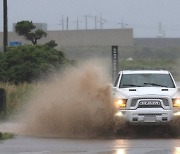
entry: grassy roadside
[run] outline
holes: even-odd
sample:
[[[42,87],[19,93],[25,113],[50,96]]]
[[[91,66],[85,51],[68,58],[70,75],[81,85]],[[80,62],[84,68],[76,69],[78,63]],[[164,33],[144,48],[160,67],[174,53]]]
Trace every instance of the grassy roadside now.
[[[0,119],[5,120],[10,116],[15,115],[22,109],[25,102],[27,102],[30,97],[34,91],[37,87],[37,86],[39,86],[34,83],[28,84],[30,83],[26,83],[18,85],[11,84],[5,83],[0,83],[0,88],[1,88],[5,89],[6,93],[6,111],[4,112],[0,112]]]
[[[0,140],[4,140],[11,139],[15,138],[15,135],[10,133],[4,133],[0,132]]]
[[[180,63],[180,59],[174,60],[176,61],[172,60],[161,60],[163,59],[155,60],[150,59],[140,60],[127,60],[121,59],[119,64],[120,70],[131,69],[129,70],[134,69],[158,69],[167,70],[171,72],[175,78],[175,80],[180,81],[180,72],[179,67]]]
[[[5,83],[0,83],[0,87],[4,89],[5,89],[6,93],[6,111],[1,111],[0,114],[0,120],[5,121],[10,117],[12,119],[18,112],[22,110],[23,106],[27,101],[38,85],[37,85],[34,83],[29,84],[27,83],[22,84],[18,85],[11,84]],[[4,140],[11,139],[15,138],[15,134],[6,132],[0,132],[0,140]]]

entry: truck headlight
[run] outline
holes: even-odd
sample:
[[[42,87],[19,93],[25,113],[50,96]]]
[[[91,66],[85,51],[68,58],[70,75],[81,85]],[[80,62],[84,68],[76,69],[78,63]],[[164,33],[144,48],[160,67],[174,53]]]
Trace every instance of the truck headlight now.
[[[173,99],[173,107],[180,107],[180,98],[175,98],[177,99]]]
[[[180,116],[180,112],[176,112],[175,111],[174,116]]]
[[[116,98],[115,100],[114,98],[114,103],[117,108],[125,108],[126,106],[126,104],[127,100],[125,99],[120,98]]]

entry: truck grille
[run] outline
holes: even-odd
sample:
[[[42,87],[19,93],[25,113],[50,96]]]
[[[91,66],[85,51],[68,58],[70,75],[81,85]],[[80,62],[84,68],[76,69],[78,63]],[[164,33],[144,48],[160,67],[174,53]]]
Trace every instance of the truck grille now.
[[[130,106],[132,107],[136,107],[137,105],[137,108],[162,108],[162,105],[166,107],[167,107],[171,106],[169,104],[169,102],[167,98],[133,98],[131,101],[131,102]]]

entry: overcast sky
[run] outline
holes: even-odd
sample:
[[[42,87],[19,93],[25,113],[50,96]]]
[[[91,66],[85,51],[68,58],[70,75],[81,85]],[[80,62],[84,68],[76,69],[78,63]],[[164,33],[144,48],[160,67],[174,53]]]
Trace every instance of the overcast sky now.
[[[121,28],[122,26],[122,20],[126,28],[134,28],[134,37],[156,37],[159,31],[159,24],[161,21],[162,27],[162,33],[164,32],[166,37],[180,37],[180,0],[8,0],[8,18],[9,30],[12,30],[12,24],[24,20],[30,20],[34,22],[40,22],[47,23],[49,30],[62,30],[62,15],[64,19],[69,19],[69,29],[77,29],[77,17],[79,21],[79,29],[85,29],[85,15],[88,15],[87,22],[87,29],[95,29],[95,15],[98,21],[102,18],[104,22],[102,28],[106,29]],[[1,5],[0,6],[0,31],[4,30],[3,29],[3,19],[2,21],[3,13],[3,0],[0,0]],[[100,22],[97,22],[97,28],[100,28]]]

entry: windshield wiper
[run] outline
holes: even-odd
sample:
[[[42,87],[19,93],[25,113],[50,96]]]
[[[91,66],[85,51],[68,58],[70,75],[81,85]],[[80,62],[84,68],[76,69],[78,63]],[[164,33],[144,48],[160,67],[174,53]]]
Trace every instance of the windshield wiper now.
[[[166,87],[168,86],[158,84],[156,83],[144,83],[145,85],[149,85],[161,87]]]
[[[140,85],[128,84],[123,84],[122,87],[143,87]]]

